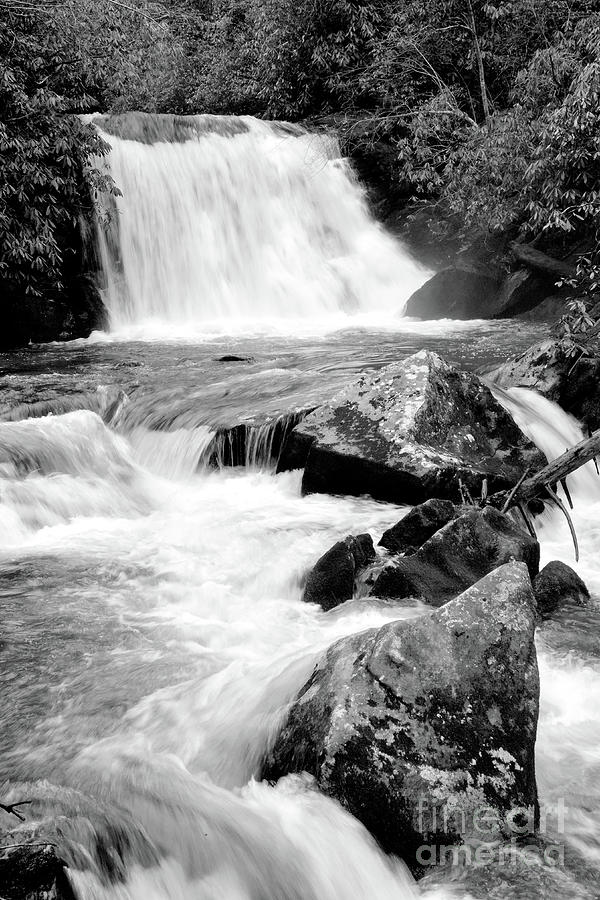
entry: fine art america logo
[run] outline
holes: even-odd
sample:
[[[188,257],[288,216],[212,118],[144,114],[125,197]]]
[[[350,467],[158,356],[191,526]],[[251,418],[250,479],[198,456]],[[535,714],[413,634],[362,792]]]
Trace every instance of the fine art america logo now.
[[[417,863],[424,867],[443,865],[465,866],[492,863],[514,867],[518,862],[528,864],[543,864],[554,867],[564,866],[564,844],[558,840],[565,832],[565,815],[568,811],[562,797],[555,804],[540,806],[538,827],[536,827],[534,808],[515,807],[499,818],[498,811],[488,806],[471,807],[467,812],[459,807],[433,805],[427,798],[420,798],[418,812],[418,833],[435,835],[437,841],[420,845],[416,852]],[[450,843],[441,843],[443,835],[447,835]]]

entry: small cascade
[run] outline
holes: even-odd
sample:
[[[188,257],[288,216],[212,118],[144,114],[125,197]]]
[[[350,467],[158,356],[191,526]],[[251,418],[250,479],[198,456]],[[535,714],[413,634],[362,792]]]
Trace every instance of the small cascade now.
[[[262,121],[249,117],[149,117],[130,120],[120,117],[97,117],[96,123],[111,149],[105,163],[122,194],[108,199],[99,213],[98,244],[102,268],[103,292],[113,332],[142,336],[163,335],[166,330],[260,330],[268,322],[310,322],[333,317],[341,323],[358,314],[383,313],[400,316],[406,299],[428,276],[370,216],[363,191],[332,135],[309,133],[297,126]]]
[[[193,427],[172,427],[168,429],[150,429],[142,425],[124,426],[123,432],[132,447],[136,462],[153,472],[168,478],[188,477],[203,469],[220,469],[240,466],[255,470],[275,470],[285,442],[292,430],[310,410],[304,410],[279,415],[262,422],[238,423],[230,426],[197,424]]]
[[[134,457],[138,463],[153,472],[168,478],[188,478],[196,473],[199,468],[204,468],[213,451],[216,435],[215,431],[207,426],[201,426],[191,429],[180,428],[168,431],[160,430],[149,430],[140,426],[126,433],[133,450]]]
[[[578,420],[564,411],[556,404],[530,389],[516,387],[505,389],[490,384],[490,388],[498,401],[510,414],[520,428],[545,454],[549,462],[584,439],[585,435]],[[574,471],[568,478],[570,493],[587,502],[594,499],[600,500],[600,482],[594,464],[591,462]]]
[[[78,410],[60,415],[52,415],[13,422],[0,423],[0,466],[3,473],[23,477],[30,474],[43,475],[66,474],[76,476],[87,476],[97,474],[107,478],[125,479],[134,471],[125,442],[106,427],[99,415],[88,410]]]
[[[211,452],[208,458],[208,464],[219,468],[242,465],[253,469],[276,468],[286,439],[295,426],[308,414],[309,410],[298,412],[286,413],[260,424],[240,424],[230,428],[219,429]]]
[[[134,464],[127,442],[108,428],[97,413],[83,409],[67,413],[0,423],[0,545],[11,545],[24,539],[26,535],[41,528],[67,522],[81,515],[119,515],[128,517],[145,513],[150,509],[143,475]]]
[[[86,410],[96,413],[108,424],[114,424],[121,414],[128,401],[127,394],[122,390],[113,386],[99,385],[96,390],[70,394],[45,400],[40,400],[28,403],[21,403],[11,407],[0,415],[0,422],[13,422],[50,416],[59,416],[79,410]]]
[[[200,777],[192,777],[171,760],[150,761],[121,750],[115,759],[94,761],[94,768],[78,776],[87,793],[45,785],[19,785],[9,796],[35,798],[33,812],[42,820],[38,828],[30,828],[34,840],[40,840],[40,832],[60,841],[61,852],[70,866],[69,876],[79,900],[251,900],[341,900],[416,900],[421,894],[403,862],[384,855],[366,829],[337,803],[319,793],[308,777],[290,776],[275,787],[251,782],[237,796]],[[51,816],[59,811],[64,815],[54,824]],[[79,768],[88,761],[84,755]]]

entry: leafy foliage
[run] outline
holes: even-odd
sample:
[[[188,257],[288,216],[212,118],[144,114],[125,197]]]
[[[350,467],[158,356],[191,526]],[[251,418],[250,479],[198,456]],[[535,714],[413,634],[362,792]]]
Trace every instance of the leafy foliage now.
[[[67,96],[60,92],[60,84],[72,62],[64,47],[53,45],[51,53],[48,49],[49,35],[40,31],[34,19],[3,12],[0,34],[0,55],[4,62],[0,74],[0,157],[2,165],[2,180],[0,184],[0,287],[2,295],[10,301],[17,297],[36,298],[63,289],[65,237],[77,229],[79,217],[90,208],[90,192],[108,187],[105,177],[86,165],[89,157],[104,153],[104,146],[93,129],[71,114],[85,105],[85,95],[74,90]]]
[[[0,189],[1,282],[13,298],[36,298],[63,290],[66,260],[76,242],[76,221],[88,213],[90,191],[112,189],[90,162],[104,150],[95,133],[71,114],[82,110],[241,113],[336,125],[347,148],[374,182],[376,171],[386,195],[435,206],[435,215],[466,235],[477,232],[537,242],[581,257],[571,286],[574,298],[597,299],[600,207],[600,11],[596,0],[337,0],[43,0],[34,6],[20,0],[2,0],[0,7],[0,154],[7,175]],[[576,330],[586,323],[576,308],[569,312]]]

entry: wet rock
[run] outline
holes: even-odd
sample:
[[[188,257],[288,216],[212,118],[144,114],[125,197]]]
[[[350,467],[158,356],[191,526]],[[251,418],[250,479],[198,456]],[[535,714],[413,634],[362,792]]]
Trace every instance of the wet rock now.
[[[400,503],[419,503],[433,497],[459,499],[459,480],[478,496],[483,479],[487,478],[490,491],[508,488],[518,480],[525,468],[536,469],[544,466],[545,458],[525,436],[477,377],[457,371],[433,352],[421,351],[407,359],[384,368],[375,374],[364,374],[303,420],[291,433],[282,451],[278,471],[305,465],[302,487],[304,493],[371,494],[374,498]]]
[[[315,603],[328,610],[351,598],[354,594],[357,572],[376,556],[372,539],[368,533],[355,536],[350,535],[336,544],[319,559],[307,577],[302,598],[305,602]]]
[[[134,111],[129,111],[124,113],[101,115],[96,120],[96,124],[106,132],[122,139],[133,140],[140,143],[151,144],[159,142],[182,142],[195,139],[206,133],[214,133],[224,136],[234,136],[248,131],[248,126],[242,118],[233,116],[227,117],[209,115],[201,116],[184,116],[169,114],[158,114]]]
[[[507,275],[498,294],[493,314],[494,318],[506,318],[529,312],[535,309],[550,295],[556,292],[555,278],[521,268]]]
[[[444,604],[496,568],[512,560],[526,563],[531,579],[538,573],[540,549],[538,542],[516,525],[513,519],[490,506],[482,510],[474,509],[451,521],[437,532],[412,555],[396,559],[384,567],[371,590],[374,596],[390,598],[418,597],[435,606]]]
[[[595,356],[578,358],[578,354],[568,355],[559,341],[548,339],[532,346],[522,353],[490,371],[486,372],[486,379],[503,388],[522,387],[533,389],[548,399],[557,403],[565,410],[584,422],[590,429],[595,430],[600,426],[600,358]]]
[[[550,617],[561,608],[568,605],[583,605],[589,600],[590,595],[586,585],[576,572],[569,566],[559,561],[550,561],[539,573],[533,582],[533,586],[539,614],[544,619]]]
[[[314,775],[321,789],[341,803],[368,828],[385,849],[401,855],[410,864],[416,866],[415,852],[422,844],[455,844],[482,836],[478,828],[485,827],[485,840],[511,833],[507,814],[517,807],[530,809],[534,820],[537,803],[534,767],[534,748],[538,713],[539,683],[534,642],[536,607],[526,565],[514,562],[502,566],[442,608],[420,618],[396,622],[340,640],[328,650],[292,704],[285,723],[263,766],[263,777],[274,780],[290,772],[306,771]],[[486,809],[485,825],[479,823],[477,810]]]
[[[14,846],[4,849],[0,848],[0,889],[3,900],[75,900],[75,896],[65,871],[65,865],[57,855],[54,847],[50,844]]]
[[[550,294],[537,305],[527,311],[515,314],[515,318],[530,322],[549,322],[554,324],[567,312],[566,299],[564,296],[556,294]]]
[[[498,280],[489,272],[475,267],[448,267],[438,272],[409,297],[404,313],[407,316],[414,316],[424,319],[436,319],[445,318],[460,319],[489,318],[493,313],[499,288]]]
[[[395,553],[403,553],[410,554],[420,547],[441,528],[454,518],[457,513],[457,508],[452,502],[433,498],[416,506],[402,519],[384,533],[378,544]]]

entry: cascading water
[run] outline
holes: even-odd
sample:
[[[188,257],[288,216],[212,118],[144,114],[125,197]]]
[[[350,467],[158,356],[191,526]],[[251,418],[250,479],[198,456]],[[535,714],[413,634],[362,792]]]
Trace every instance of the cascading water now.
[[[215,437],[208,429],[115,433],[94,411],[84,410],[0,424],[0,591],[3,613],[3,664],[12,674],[10,712],[0,733],[1,778],[11,778],[2,800],[33,799],[23,833],[57,840],[71,864],[70,876],[81,900],[230,900],[386,900],[415,897],[415,886],[401,864],[382,855],[364,829],[332,801],[315,792],[310,780],[290,776],[275,787],[251,781],[288,701],[306,679],[318,655],[338,637],[421,611],[417,608],[385,605],[361,594],[328,615],[300,601],[301,575],[320,554],[344,533],[369,530],[375,537],[399,517],[400,509],[364,498],[300,497],[298,473],[275,474],[251,469],[198,470],[197,459]],[[567,799],[566,834],[559,835],[588,867],[600,864],[597,841],[600,721],[582,694],[600,697],[600,653],[579,637],[597,623],[592,610],[581,624],[568,622],[569,632],[542,629],[538,641],[543,690],[536,762],[542,802]],[[575,420],[529,391],[500,392],[501,400],[550,456],[581,437]],[[582,550],[581,570],[595,594],[599,592],[600,481],[591,465],[571,485]],[[540,523],[543,556],[573,562],[569,533],[550,513]],[[559,885],[562,897],[582,897],[571,877]]]
[[[190,118],[183,142],[159,138],[149,144],[107,134],[111,119],[99,121],[103,137],[111,144],[107,167],[122,194],[104,210],[111,224],[99,227],[99,248],[111,330],[120,334],[163,337],[171,333],[260,330],[270,326],[293,331],[325,320],[340,325],[381,313],[388,317],[401,315],[405,301],[428,275],[369,215],[363,191],[340,152],[335,138],[245,117],[234,119],[207,117]]]
[[[559,511],[547,509],[535,522],[541,546],[541,566],[555,558],[575,567],[587,583],[595,602],[591,609],[572,611],[557,623],[549,624],[538,633],[537,643],[541,680],[540,718],[537,741],[537,778],[541,802],[552,805],[562,800],[567,808],[565,832],[550,835],[551,839],[567,842],[586,864],[600,868],[600,693],[600,611],[597,606],[600,595],[600,479],[592,461],[569,476],[568,485],[573,502],[572,516],[580,549],[580,562],[575,564],[573,545],[567,523]],[[497,398],[511,414],[522,430],[552,459],[584,439],[584,434],[578,421],[535,392],[522,388],[502,389],[491,386]]]

